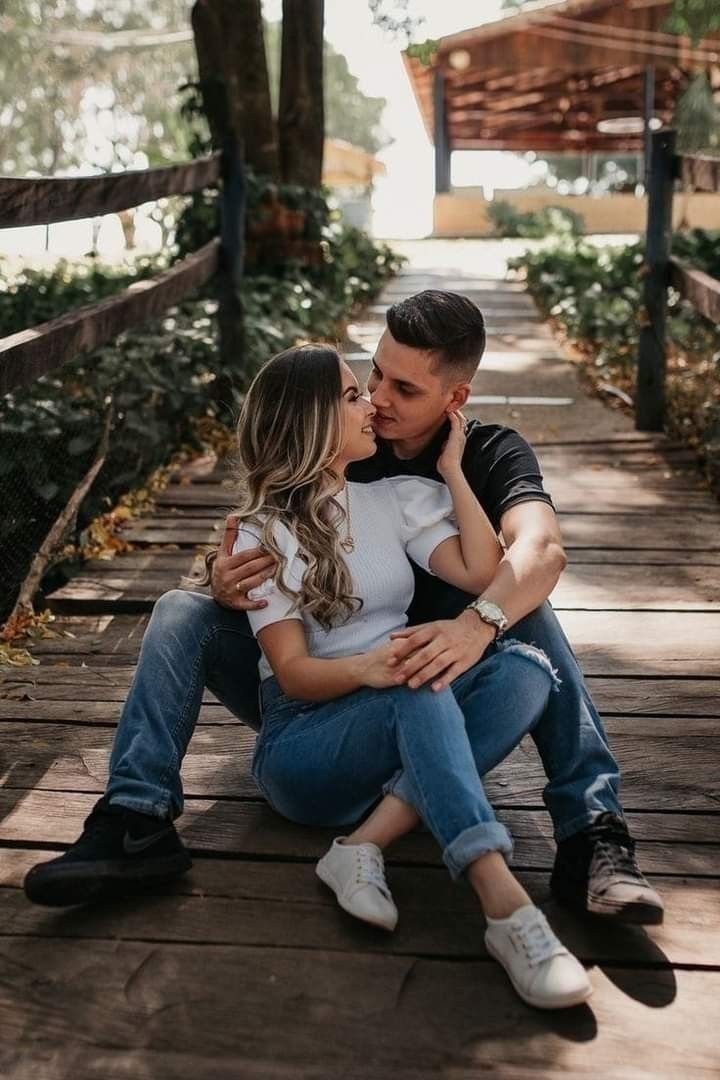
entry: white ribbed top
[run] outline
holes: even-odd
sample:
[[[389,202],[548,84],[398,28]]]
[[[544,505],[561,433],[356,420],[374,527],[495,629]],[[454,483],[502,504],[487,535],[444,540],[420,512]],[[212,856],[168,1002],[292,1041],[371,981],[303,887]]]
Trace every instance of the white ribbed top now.
[[[267,608],[247,613],[254,635],[267,626],[285,619],[302,620],[305,629],[310,656],[326,658],[342,657],[366,652],[387,641],[390,634],[406,625],[406,611],[413,597],[414,579],[408,557],[428,571],[431,553],[443,540],[458,534],[450,493],[444,484],[425,478],[399,476],[368,483],[348,483],[337,498],[344,508],[349,494],[351,530],[355,550],[343,556],[353,579],[353,594],[363,599],[362,609],[327,632],[315,620],[300,610],[292,611],[292,603],[277,589],[272,579],[248,594],[251,599],[268,599]],[[275,538],[286,559],[284,582],[289,588],[298,589],[306,568],[297,540],[285,525],[277,526]],[[240,530],[233,551],[237,553],[258,545],[259,529],[245,523]],[[258,666],[261,680],[273,674],[263,653]],[[344,521],[338,527],[341,537],[347,535]]]

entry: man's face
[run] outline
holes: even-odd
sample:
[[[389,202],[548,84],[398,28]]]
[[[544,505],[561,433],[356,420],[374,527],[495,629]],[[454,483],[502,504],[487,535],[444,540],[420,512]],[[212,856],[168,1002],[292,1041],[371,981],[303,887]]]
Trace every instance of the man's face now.
[[[454,385],[434,371],[433,353],[398,343],[386,328],[379,342],[366,388],[377,411],[372,425],[380,439],[405,441],[431,437],[444,421],[448,411],[464,406],[469,390],[468,384]]]

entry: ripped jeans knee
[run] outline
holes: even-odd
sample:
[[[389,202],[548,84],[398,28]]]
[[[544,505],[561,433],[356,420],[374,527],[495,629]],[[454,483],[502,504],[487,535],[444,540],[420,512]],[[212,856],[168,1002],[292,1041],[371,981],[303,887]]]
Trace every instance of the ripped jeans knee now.
[[[551,689],[555,692],[559,692],[561,681],[547,654],[539,647],[510,638],[502,638],[495,644],[496,652],[508,655],[515,655],[536,664],[550,676],[551,682]]]

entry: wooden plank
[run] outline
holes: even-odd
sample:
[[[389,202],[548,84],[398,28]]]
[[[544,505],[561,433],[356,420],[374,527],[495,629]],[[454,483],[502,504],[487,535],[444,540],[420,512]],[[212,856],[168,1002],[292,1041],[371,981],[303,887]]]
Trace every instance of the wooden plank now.
[[[213,509],[231,505],[234,492],[231,483],[193,483],[188,485],[178,484],[169,485],[165,490],[158,493],[153,499],[158,506],[177,507],[189,507],[206,506]]]
[[[0,228],[47,224],[104,215],[133,207],[163,197],[182,194],[217,185],[220,177],[221,156],[219,152],[192,161],[165,167],[96,176],[61,178],[0,178]]]
[[[698,312],[715,324],[720,323],[720,280],[714,278],[704,272],[676,259],[671,259],[671,271],[672,283],[685,299],[689,301]]]
[[[684,510],[674,518],[660,515],[651,517],[630,515],[626,518],[601,512],[580,514],[559,514],[564,544],[569,548],[597,548],[616,549],[627,548],[668,549],[683,552],[690,550],[706,552],[720,551],[720,518],[717,513],[706,513]]]
[[[104,665],[119,663],[126,667],[137,655],[149,616],[134,614],[102,614],[95,616],[89,615],[65,615],[61,623],[54,624],[58,631],[69,631],[74,637],[39,638],[32,642],[30,650],[36,657],[53,657],[57,660],[67,661],[74,656],[80,663],[89,661],[98,656],[102,656]]]
[[[6,731],[5,722],[23,722],[42,725],[46,724],[75,725],[102,725],[113,730],[120,717],[123,704],[128,692],[128,687],[118,688],[116,697],[98,700],[94,697],[79,698],[81,688],[71,687],[61,687],[54,690],[55,694],[62,689],[67,690],[67,698],[58,700],[45,698],[26,700],[9,699],[0,697],[0,720],[3,724],[2,731]],[[240,721],[222,705],[207,700],[200,708],[199,723],[215,725],[240,725]],[[28,733],[28,739],[42,739],[42,735],[37,731]],[[85,688],[89,696],[91,691],[99,697],[97,688]],[[29,741],[26,749],[32,750]],[[85,734],[84,739],[88,740],[89,736]]]
[[[39,377],[79,355],[89,353],[119,333],[157,316],[212,277],[218,266],[220,246],[217,238],[154,278],[137,281],[115,296],[83,306],[50,321],[0,339],[0,397],[21,386],[29,385]]]
[[[558,617],[586,674],[600,675],[685,676],[712,677],[720,675],[720,620],[715,613],[687,612],[612,612],[560,611]]]
[[[714,812],[720,800],[720,780],[708,762],[720,758],[720,721],[698,720],[684,723],[673,718],[640,720],[614,718],[606,725],[622,774],[623,804],[628,811],[657,810]],[[115,729],[84,724],[48,723],[42,720],[15,722],[5,720],[0,726],[1,741],[0,766],[5,778],[4,789],[104,792]],[[256,736],[237,721],[208,726],[208,714],[218,707],[204,706],[205,725],[197,728],[182,767],[183,787],[186,796],[200,798],[235,797],[257,798],[261,796],[249,772]],[[531,739],[526,739],[506,760],[485,778],[486,793],[496,807],[542,808],[546,776]],[[662,785],[657,784],[656,775],[663,775]]]
[[[690,675],[705,678],[720,676],[720,621],[715,613],[693,612],[633,612],[573,611],[558,611],[558,616],[581,666],[586,674],[609,676],[623,675],[673,677]],[[126,666],[137,654],[147,620],[147,615],[102,615],[97,618],[64,616],[62,625],[75,632],[76,638],[41,639],[32,643],[32,652],[39,658],[47,657],[69,662],[74,658],[79,662]]]
[[[84,722],[92,722],[92,709],[78,709],[70,716],[68,703],[93,703],[124,702],[134,673],[134,668],[123,667],[105,668],[101,666],[80,668],[74,664],[58,668],[47,661],[39,667],[11,670],[0,676],[0,698],[6,719],[33,719],[28,713],[16,714],[18,708],[43,707],[42,703],[58,702],[57,712],[51,716],[46,713],[38,719]],[[621,717],[669,717],[677,719],[683,730],[682,721],[690,717],[720,718],[720,679],[685,678],[603,677],[588,675],[586,681],[589,690],[601,714]],[[109,711],[101,715],[101,722],[113,722],[119,713]],[[214,703],[217,699],[206,689],[204,696],[205,703]],[[690,733],[699,733],[699,729],[690,729]]]
[[[556,610],[605,610],[720,611],[720,572],[715,568],[678,565],[670,575],[664,568],[636,565],[608,565],[600,575],[592,566],[572,564],[566,568],[550,598]]]
[[[658,550],[647,548],[640,549],[626,548],[609,549],[602,547],[588,547],[586,548],[574,548],[568,552],[571,565],[588,564],[608,566],[617,564],[665,566],[674,568],[679,565],[697,566],[720,566],[720,551],[690,550],[663,548]]]
[[[196,580],[180,579],[170,572],[162,575],[143,575],[139,577],[115,577],[108,575],[90,577],[79,575],[67,584],[46,597],[48,607],[56,614],[90,612],[130,613],[150,611],[158,599],[165,593],[176,588],[210,595],[209,588],[199,586]]]
[[[602,1075],[610,1080],[627,1080],[629,1063],[634,1080],[716,1075],[720,1058],[715,1034],[720,1018],[720,978],[712,971],[593,970],[593,1005],[553,1016],[529,1009],[518,999],[498,965],[484,960],[468,961],[336,951],[91,940],[83,943],[60,939],[13,938],[0,943],[0,1018],[5,1036],[1,1062],[7,1080],[81,1076],[83,1080],[152,1075],[153,1080],[230,1077],[318,1080],[341,1076],[350,1080],[426,1080],[450,1077],[477,1080],[491,1072],[504,1080]],[[78,1015],[84,1016],[83,1039],[78,1042]]]
[[[138,546],[166,544],[180,549],[193,548],[200,544],[215,546],[219,543],[222,533],[222,523],[218,521],[211,526],[200,525],[188,518],[185,523],[170,522],[161,525],[156,518],[151,527],[142,519],[138,519],[136,523],[122,531],[122,538]]]
[[[393,935],[382,935],[342,912],[331,893],[317,880],[311,865],[198,859],[190,873],[171,885],[158,886],[138,902],[90,907],[57,915],[27,903],[19,889],[24,871],[58,853],[0,849],[0,939],[19,936],[82,939],[120,938],[124,941],[155,941],[314,949],[334,949],[372,953],[480,959],[489,957],[477,925],[483,921],[472,891],[455,887],[444,869],[393,867],[387,876],[401,915]],[[640,928],[604,926],[602,920],[578,919],[548,899],[547,874],[532,872],[519,875],[534,901],[542,904],[559,936],[584,963],[689,964],[720,967],[720,938],[714,931],[720,917],[720,892],[716,879],[654,878],[653,885],[661,891],[666,905],[665,923],[652,930],[652,938]]]
[[[680,159],[681,175],[684,187],[698,191],[702,191],[715,193],[720,191],[720,158],[707,155],[682,155]]]
[[[573,564],[566,569],[551,597],[555,609],[608,610],[669,610],[702,611],[720,610],[720,574],[712,568],[678,565],[671,576],[657,567],[610,565],[601,575],[586,565]],[[209,595],[209,588],[201,588],[192,580],[180,579],[170,571],[159,574],[140,571],[121,577],[116,570],[115,574],[77,575],[67,584],[47,596],[47,604],[56,615],[68,612],[148,612],[162,594],[174,588],[182,588]]]
[[[693,678],[609,678],[588,676],[586,682],[592,697],[600,711],[606,714],[638,714],[650,717],[668,716],[685,717],[720,717],[720,680]]]
[[[189,798],[177,824],[183,838],[194,853],[240,855],[245,857],[318,859],[324,853],[337,829],[306,828],[284,820],[260,800],[208,800]],[[638,841],[638,858],[647,873],[720,877],[720,844],[712,842],[717,836],[717,815],[628,812],[628,825]],[[84,820],[97,800],[97,794],[1,789],[0,794],[0,842],[51,846],[71,844],[79,837]],[[501,809],[497,816],[509,827],[516,842],[512,865],[519,870],[550,870],[554,857],[551,822],[545,812],[535,810]],[[388,854],[388,863],[441,866],[440,854],[431,835],[419,830],[398,842]]]

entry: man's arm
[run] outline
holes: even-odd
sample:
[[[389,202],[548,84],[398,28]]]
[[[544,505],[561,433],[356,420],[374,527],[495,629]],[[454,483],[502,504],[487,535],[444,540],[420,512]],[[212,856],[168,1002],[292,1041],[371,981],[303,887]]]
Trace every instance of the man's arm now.
[[[510,508],[503,514],[500,525],[507,548],[493,579],[481,596],[499,605],[506,614],[510,626],[538,607],[551,594],[567,562],[555,513],[548,504],[538,501],[527,501]],[[465,610],[455,620],[442,620],[402,630],[391,636],[402,640],[401,650],[397,655],[411,687],[417,687],[431,681],[433,690],[441,690],[480,659],[495,636],[495,629],[481,621],[474,612]]]
[[[211,591],[215,601],[225,607],[241,611],[250,611],[264,609],[267,605],[265,600],[248,600],[247,593],[275,574],[276,563],[273,557],[258,547],[233,555],[232,551],[238,533],[237,518],[230,514],[226,519],[226,525],[221,543],[208,564]]]

